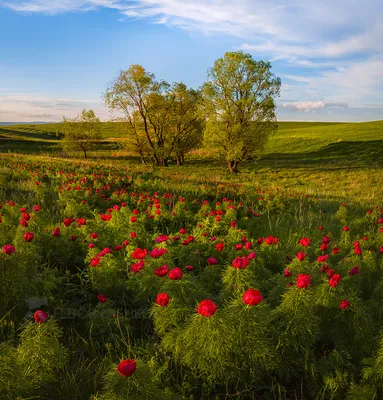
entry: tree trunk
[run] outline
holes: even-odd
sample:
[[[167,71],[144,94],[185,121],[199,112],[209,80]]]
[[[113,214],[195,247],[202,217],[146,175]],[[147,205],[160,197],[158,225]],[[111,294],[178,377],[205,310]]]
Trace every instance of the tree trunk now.
[[[176,158],[176,165],[178,166],[182,166],[183,164],[183,159],[182,155],[177,155]]]
[[[239,161],[234,160],[230,160],[229,162],[228,160],[228,168],[230,173],[232,174],[237,173],[239,172],[238,167]]]
[[[168,166],[168,158],[161,158],[160,163],[161,166],[166,167]]]
[[[87,154],[85,149],[83,149],[84,157],[86,160],[87,158]]]

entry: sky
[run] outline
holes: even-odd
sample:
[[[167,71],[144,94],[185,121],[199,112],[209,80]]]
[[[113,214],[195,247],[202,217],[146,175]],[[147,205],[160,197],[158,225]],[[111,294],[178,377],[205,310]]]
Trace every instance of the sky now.
[[[127,69],[132,64],[140,64],[159,79],[171,82],[182,82],[197,89],[206,79],[207,71],[224,52],[242,50],[250,54],[257,60],[269,60],[272,64],[273,72],[282,79],[281,95],[277,101],[277,116],[279,120],[314,121],[367,121],[383,119],[383,1],[378,0],[162,0],[0,0],[0,122],[61,121],[63,116],[74,117],[84,108],[92,108],[104,120],[111,118],[101,99],[102,94],[121,69]]]

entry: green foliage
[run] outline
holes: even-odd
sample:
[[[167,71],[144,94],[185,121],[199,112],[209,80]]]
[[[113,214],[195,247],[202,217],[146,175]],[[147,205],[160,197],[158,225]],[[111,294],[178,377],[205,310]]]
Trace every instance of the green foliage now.
[[[203,113],[207,119],[205,136],[212,145],[218,146],[223,153],[228,164],[230,172],[236,172],[238,163],[247,159],[261,154],[269,137],[277,128],[274,99],[279,95],[281,81],[271,73],[271,64],[263,61],[255,61],[250,54],[239,52],[226,52],[224,57],[215,61],[214,67],[209,70],[208,80],[202,88],[203,100]]]
[[[93,110],[89,110],[83,109],[80,115],[75,118],[71,119],[63,117],[62,128],[64,135],[63,139],[61,141],[62,148],[66,151],[82,151],[86,159],[87,157],[87,152],[91,149],[97,147],[97,141],[101,139],[100,128],[100,119],[95,114]]]

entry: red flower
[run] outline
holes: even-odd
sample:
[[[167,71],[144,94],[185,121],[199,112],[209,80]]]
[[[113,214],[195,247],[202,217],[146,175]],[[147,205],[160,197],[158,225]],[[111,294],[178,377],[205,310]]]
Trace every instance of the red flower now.
[[[190,265],[189,265],[184,268],[188,271],[193,271],[194,269],[194,267]]]
[[[209,300],[202,300],[198,306],[197,310],[198,314],[199,314],[206,317],[210,317],[216,313],[217,307],[215,303],[213,301]]]
[[[250,260],[255,259],[257,258],[257,254],[254,252],[252,252],[248,254],[247,259]]]
[[[304,260],[306,257],[306,253],[302,252],[298,252],[297,255],[297,259],[300,261],[304,261]]]
[[[23,212],[22,218],[27,221],[31,220],[30,219],[30,217],[29,213],[25,212],[24,214]]]
[[[333,247],[332,254],[334,254],[335,255],[339,253],[340,251],[340,249],[336,247],[334,249]]]
[[[32,241],[34,237],[34,233],[30,232],[26,232],[24,235],[24,241],[29,242],[31,242]]]
[[[235,247],[236,250],[241,250],[243,247],[243,245],[241,244],[236,244]]]
[[[359,267],[360,266],[354,266],[354,267],[350,269],[349,274],[351,276],[355,275],[356,274],[360,274]]]
[[[271,236],[267,236],[265,240],[266,244],[270,245],[278,243],[278,238]]]
[[[26,220],[22,219],[20,221],[20,225],[24,227],[28,227],[28,222]]]
[[[339,274],[334,274],[329,280],[328,282],[330,286],[332,286],[334,288],[338,285],[341,279],[341,275]]]
[[[35,205],[34,208],[35,213],[36,212],[40,210],[40,205]]]
[[[212,257],[209,257],[207,261],[208,265],[216,265],[217,263],[217,262],[216,258]]]
[[[343,229],[343,231],[348,231],[351,229],[347,226],[346,225]]]
[[[52,235],[52,236],[56,236],[56,237],[60,236],[60,228],[57,227],[53,230]]]
[[[299,242],[302,246],[306,247],[310,245],[310,238],[303,238],[302,239],[301,238]]]
[[[167,253],[167,250],[164,248],[154,248],[153,251],[150,252],[150,256],[153,258],[158,258]]]
[[[223,244],[225,243],[219,243],[217,244],[216,245],[216,249],[217,251],[221,251],[223,250],[225,245]]]
[[[110,214],[101,214],[100,216],[101,220],[106,221],[110,221],[112,217],[112,215]]]
[[[311,279],[310,275],[306,274],[300,274],[297,278],[296,284],[298,288],[302,289],[307,288],[311,285],[310,284]]]
[[[104,294],[101,294],[97,295],[97,298],[100,303],[104,303],[108,301],[108,300],[107,296],[103,295]]]
[[[77,240],[77,236],[76,235],[72,235],[71,238],[72,241],[76,241]]]
[[[97,246],[93,243],[90,243],[88,246],[89,249],[94,248]]]
[[[326,243],[322,243],[320,247],[321,252],[322,251],[326,251],[328,248],[328,244]]]
[[[253,306],[258,304],[263,301],[263,297],[259,291],[254,289],[248,289],[243,295],[243,302],[246,304],[250,306]]]
[[[136,232],[131,232],[129,236],[130,236],[130,238],[134,239],[134,238],[138,237],[137,236]]]
[[[9,244],[7,244],[2,247],[2,250],[5,254],[10,255],[15,252],[16,252],[16,251],[15,247]]]
[[[186,234],[186,229],[185,228],[181,228],[179,231],[180,234]]]
[[[118,373],[122,376],[126,377],[130,377],[136,370],[136,363],[134,359],[126,359],[128,360],[124,360],[118,364]]]
[[[167,275],[169,269],[168,265],[164,265],[159,267],[154,270],[155,275],[159,277],[163,277],[163,276]]]
[[[158,294],[156,298],[156,302],[159,306],[164,307],[168,305],[170,299],[167,293],[165,292]]]
[[[290,268],[289,267],[285,269],[284,272],[284,277],[291,277],[293,273],[292,272]]]
[[[246,257],[242,256],[244,257],[237,257],[232,261],[232,265],[233,267],[238,269],[242,269],[247,267],[249,263],[249,261]]]
[[[342,300],[340,303],[340,308],[342,309],[346,309],[350,307],[350,302],[347,300]]]
[[[63,220],[63,222],[65,226],[66,227],[70,226],[74,221],[74,218],[67,218]]]
[[[322,240],[322,244],[323,243],[329,244],[331,240],[330,239],[328,236],[323,236]]]
[[[48,318],[48,313],[44,311],[40,310],[37,310],[34,314],[34,321],[35,319],[36,323],[40,323],[45,322]]]
[[[252,244],[253,243],[249,241],[245,243],[245,247],[247,250],[251,250],[253,246]]]
[[[99,265],[100,263],[100,257],[95,257],[91,259],[90,265],[91,267],[95,267]]]
[[[90,238],[95,239],[97,239],[99,235],[97,234],[99,233],[94,232],[90,234]]]
[[[264,239],[261,237],[257,239],[257,243],[260,244],[262,244]]]
[[[131,256],[134,259],[141,259],[145,258],[147,254],[147,250],[145,249],[138,248],[134,250]]]
[[[131,265],[130,271],[133,273],[138,273],[143,268],[145,264],[143,260],[141,260],[137,263],[135,263]]]
[[[328,259],[328,255],[324,255],[322,256],[318,256],[318,259],[317,259],[319,263],[322,263],[327,261]]]
[[[182,278],[183,274],[182,270],[178,267],[171,269],[168,276],[172,280],[180,280]]]

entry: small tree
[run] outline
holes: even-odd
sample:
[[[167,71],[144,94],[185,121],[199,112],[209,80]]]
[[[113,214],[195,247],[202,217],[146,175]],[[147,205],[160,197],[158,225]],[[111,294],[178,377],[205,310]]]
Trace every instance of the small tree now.
[[[277,128],[274,99],[279,96],[281,81],[271,73],[271,63],[263,61],[255,61],[250,54],[240,51],[225,53],[224,57],[215,61],[214,66],[208,72],[208,81],[202,86],[203,104],[203,113],[207,121],[205,132],[205,140],[215,145],[219,145],[225,156],[230,173],[238,173],[238,164],[251,157],[260,155],[269,137]]]
[[[90,149],[94,148],[98,140],[102,138],[100,133],[101,125],[100,119],[96,116],[93,110],[89,110],[83,109],[80,115],[72,119],[63,117],[63,123],[62,128],[64,135],[61,144],[64,150],[69,151],[82,151],[84,155],[84,158],[87,158],[87,153]]]

